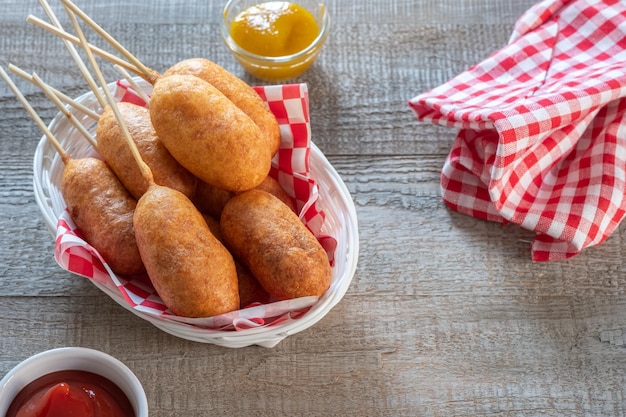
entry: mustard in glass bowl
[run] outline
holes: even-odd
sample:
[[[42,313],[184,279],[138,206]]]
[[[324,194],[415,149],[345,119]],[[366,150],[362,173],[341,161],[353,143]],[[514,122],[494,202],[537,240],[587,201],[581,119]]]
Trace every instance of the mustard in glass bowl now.
[[[267,81],[282,81],[295,78],[302,74],[313,64],[328,36],[330,25],[330,18],[323,3],[312,0],[279,1],[247,0],[229,0],[224,8],[221,30],[224,41],[236,59],[246,71],[255,77]]]

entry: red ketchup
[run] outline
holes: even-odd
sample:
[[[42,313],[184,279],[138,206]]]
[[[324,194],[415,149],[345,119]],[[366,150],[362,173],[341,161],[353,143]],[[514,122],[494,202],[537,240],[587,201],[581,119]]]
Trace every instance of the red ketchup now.
[[[70,370],[54,372],[41,377],[32,382],[22,389],[15,398],[9,408],[6,417],[135,417],[132,405],[123,391],[111,381],[99,375],[85,371]]]

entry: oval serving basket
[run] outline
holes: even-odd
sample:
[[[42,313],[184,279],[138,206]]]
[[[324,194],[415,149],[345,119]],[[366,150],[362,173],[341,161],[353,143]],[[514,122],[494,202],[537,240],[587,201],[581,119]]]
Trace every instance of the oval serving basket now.
[[[308,311],[297,318],[264,327],[235,330],[213,330],[185,323],[168,320],[164,317],[137,310],[128,304],[114,284],[101,283],[91,279],[93,284],[119,304],[134,314],[144,319],[165,332],[184,339],[234,348],[256,345],[267,347],[273,347],[287,336],[309,328],[323,318],[344,296],[354,275],[358,259],[359,247],[357,216],[351,196],[341,178],[315,144],[311,142],[310,163],[310,176],[317,182],[319,190],[318,206],[325,212],[325,219],[320,231],[325,235],[333,237],[336,241],[331,286],[326,292]],[[57,233],[57,222],[67,207],[60,192],[60,187],[64,163],[44,135],[37,146],[34,157],[34,174],[33,181],[35,198],[51,234],[54,238]],[[98,155],[66,117],[59,113],[50,123],[49,128],[67,152],[75,158]],[[79,96],[75,101],[99,113],[100,107],[92,92]],[[75,113],[80,122],[91,132],[95,132],[96,122],[85,115]],[[136,80],[142,89],[150,89],[144,80]],[[116,83],[110,83],[109,88],[114,91]]]

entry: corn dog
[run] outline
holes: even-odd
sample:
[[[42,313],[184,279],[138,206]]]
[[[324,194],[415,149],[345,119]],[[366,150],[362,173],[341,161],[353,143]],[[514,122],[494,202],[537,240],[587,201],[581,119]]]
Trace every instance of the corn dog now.
[[[118,179],[105,162],[95,158],[67,159],[62,178],[61,192],[68,209],[70,216],[88,243],[96,249],[109,265],[114,272],[124,275],[135,275],[145,272],[135,237],[133,223],[133,217],[136,206],[136,201]]]
[[[252,120],[211,84],[197,77],[189,75],[171,75],[158,79],[153,88],[150,108],[151,120],[159,138],[177,161],[200,179],[219,188],[236,192],[248,190],[260,184],[269,172],[272,157],[271,152],[259,128]]]
[[[151,281],[157,292],[165,304],[176,315],[188,317],[208,317],[239,309],[239,299],[236,268],[232,256],[210,231],[204,219],[186,196],[178,191],[152,183],[148,190],[139,200],[134,216],[135,232],[140,253]]]
[[[315,237],[300,220],[297,215],[277,198],[263,190],[251,190],[232,197],[223,209],[220,221],[220,227],[224,241],[235,257],[241,261],[259,281],[268,293],[278,299],[288,299],[306,296],[321,296],[328,289],[331,279],[331,268],[325,251]]]
[[[266,104],[254,90],[242,80],[216,63],[204,58],[191,58],[177,63],[164,72],[164,76],[179,74],[194,75],[208,82],[220,91],[257,124],[266,139],[272,155],[276,153],[279,147],[281,139],[280,130],[277,120]]]

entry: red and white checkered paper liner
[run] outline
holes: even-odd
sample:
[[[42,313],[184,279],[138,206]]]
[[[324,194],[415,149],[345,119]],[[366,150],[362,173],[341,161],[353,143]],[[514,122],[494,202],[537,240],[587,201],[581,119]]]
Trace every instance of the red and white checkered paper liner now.
[[[538,3],[520,17],[508,44],[494,54],[443,84],[410,100],[409,104],[420,120],[460,129],[442,171],[441,184],[444,202],[454,210],[482,219],[499,222],[512,222],[537,233],[531,247],[532,259],[536,261],[564,260],[588,247],[600,244],[617,228],[625,213],[626,126],[624,122],[626,106],[626,2],[622,0],[549,0]]]
[[[236,330],[273,325],[296,319],[306,312],[317,301],[318,297],[307,297],[264,304],[256,304],[234,312],[208,318],[186,318],[173,315],[166,307],[146,276],[130,278],[116,275],[97,251],[84,240],[66,211],[59,217],[55,249],[55,259],[62,268],[95,281],[119,292],[129,305],[136,310],[165,320],[183,323],[214,330]],[[294,200],[302,221],[318,239],[327,252],[332,266],[337,241],[331,236],[324,235],[321,230],[326,216],[318,204],[318,186],[315,180],[309,176],[309,163],[311,148],[308,91],[306,84],[281,85],[254,87],[276,116],[281,130],[282,140],[279,151],[273,160],[270,175],[277,180]],[[123,82],[118,82],[115,94],[116,100],[144,105],[144,101]]]

